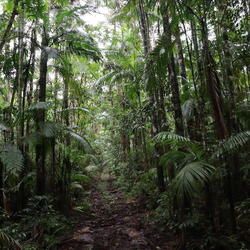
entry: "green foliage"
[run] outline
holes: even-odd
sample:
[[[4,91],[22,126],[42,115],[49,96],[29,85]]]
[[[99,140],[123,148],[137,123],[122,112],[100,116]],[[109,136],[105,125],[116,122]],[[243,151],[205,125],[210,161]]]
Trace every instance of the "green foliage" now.
[[[0,90],[0,138],[2,142],[0,150],[1,169],[0,195],[4,194],[4,205],[10,210],[10,214],[2,213],[0,217],[1,225],[0,238],[13,245],[12,238],[24,243],[26,249],[54,249],[60,235],[67,229],[65,219],[56,211],[62,204],[56,205],[56,200],[48,196],[34,196],[40,176],[46,187],[43,193],[52,193],[55,198],[63,194],[78,211],[88,212],[89,204],[86,198],[91,181],[102,171],[107,175],[113,174],[119,187],[142,200],[146,206],[156,211],[156,222],[176,233],[176,238],[188,241],[185,249],[230,249],[245,249],[242,241],[249,226],[248,214],[249,160],[250,117],[249,98],[249,1],[196,1],[192,0],[166,1],[78,1],[60,0],[18,1],[2,1],[1,23]],[[83,16],[87,13],[92,14],[97,21],[98,10],[105,11],[104,4],[112,18],[101,24],[93,25]],[[237,220],[238,229],[242,235],[230,234],[229,226],[234,224],[233,217]],[[231,137],[220,140],[227,134],[217,128],[225,126]],[[157,186],[160,179],[166,188],[164,192]],[[104,198],[110,202],[111,197],[105,194]],[[221,214],[225,214],[225,221],[221,221]],[[19,5],[14,13],[14,3]],[[163,169],[163,179],[158,172]],[[211,195],[211,209],[208,199]],[[218,220],[222,225],[217,229]],[[230,188],[233,192],[230,198]]]
[[[88,36],[88,35],[83,33],[76,30],[71,30],[64,35],[64,38],[67,43],[68,49],[65,53],[66,55],[73,54],[86,57],[95,60],[93,61],[97,61],[101,59],[101,54],[95,42],[92,37]]]
[[[172,141],[181,142],[189,142],[191,141],[187,138],[173,133],[165,132],[161,132],[159,133],[154,137],[155,141],[160,143],[161,142],[174,142]]]
[[[93,149],[90,144],[86,139],[86,138],[83,137],[76,133],[72,131],[68,130],[67,132],[70,136],[78,141],[82,147],[82,148],[84,152],[89,154],[93,153]]]
[[[229,152],[236,151],[240,149],[240,147],[241,147],[248,143],[248,142],[250,138],[250,131],[244,131],[242,132],[241,132],[228,138],[229,139],[223,140],[223,141],[219,143],[218,149],[216,151],[216,155],[218,156],[224,153]]]
[[[214,167],[204,162],[199,161],[201,162],[193,162],[188,164],[181,169],[176,176],[175,179],[174,187],[176,191],[177,198],[183,201],[186,199],[190,199],[196,194],[197,194],[201,187],[208,183],[211,178],[211,176],[215,169]]]
[[[8,131],[11,129],[9,127],[5,122],[1,121],[0,124],[0,131]]]
[[[79,181],[85,184],[86,184],[90,183],[90,179],[87,175],[81,174],[74,174],[72,177],[73,180]]]
[[[7,146],[2,146],[2,148],[0,151],[0,158],[2,163],[6,169],[7,174],[13,175],[17,176],[18,174],[21,170],[23,166],[23,156],[21,152],[16,146],[12,145],[5,145]]]
[[[90,113],[90,111],[88,109],[80,107],[75,107],[73,108],[69,108],[58,111],[59,112],[66,113],[64,112],[77,111],[83,111],[85,113]]]
[[[83,190],[83,188],[81,184],[77,182],[72,182],[71,185],[71,190],[75,190],[80,189],[78,190]]]
[[[188,121],[192,118],[193,114],[193,112],[195,105],[195,100],[193,99],[189,99],[185,101],[182,106],[182,112],[183,118],[187,121]]]
[[[26,110],[32,110],[30,111],[37,110],[45,110],[49,109],[50,105],[46,102],[38,102],[33,104]]]
[[[37,248],[50,249],[54,247],[60,240],[60,238],[64,233],[66,229],[69,229],[70,223],[64,216],[58,213],[55,209],[54,205],[54,201],[51,197],[47,196],[33,196],[29,201],[27,206],[21,213],[22,218],[19,224],[14,225],[9,227],[12,228],[12,231],[16,231],[16,235],[19,235],[21,241],[26,241],[28,240],[33,243]],[[29,246],[24,245],[24,249],[29,249]],[[41,239],[37,242],[37,237]],[[25,234],[21,234],[22,231]]]
[[[11,247],[17,249],[22,249],[21,245],[9,235],[8,234],[1,230],[0,231],[0,245],[3,250],[9,248],[7,247]]]

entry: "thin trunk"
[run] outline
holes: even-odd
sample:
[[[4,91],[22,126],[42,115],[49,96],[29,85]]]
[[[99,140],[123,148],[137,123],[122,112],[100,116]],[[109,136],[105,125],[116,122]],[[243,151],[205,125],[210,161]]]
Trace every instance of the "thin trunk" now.
[[[56,184],[56,166],[57,162],[56,157],[56,138],[52,138],[51,141],[51,156],[50,154],[51,161],[51,165],[50,172],[51,170],[50,177],[50,183],[49,188],[50,186],[50,192],[55,194]],[[54,96],[54,108],[53,115],[54,113],[53,120],[55,122],[57,122],[57,115],[58,97],[58,85],[57,87],[58,81],[58,73],[56,69],[55,73],[55,77]]]
[[[142,145],[142,149],[144,156],[145,160],[144,165],[145,163],[144,169],[147,170],[149,169],[150,165],[150,164],[147,152],[146,135],[146,133],[144,132],[146,132],[144,127],[142,127],[140,131],[141,133]],[[143,116],[142,112],[140,112],[140,121],[143,126],[145,124],[145,120]],[[142,110],[142,106],[140,93],[138,90],[138,94],[139,106],[140,110]]]
[[[71,205],[70,189],[71,181],[71,165],[69,156],[66,152],[66,155],[64,155],[62,168],[64,169],[63,172],[63,188],[62,186],[63,191],[62,195],[63,200],[61,209],[67,212]],[[63,109],[66,110],[69,108],[69,83],[70,79],[66,77],[64,80],[64,84],[63,103]],[[69,112],[65,111],[67,112],[64,112],[64,120],[66,127],[69,127],[70,123],[69,116]],[[65,139],[65,143],[66,147],[70,147],[70,140],[69,135],[66,135]]]
[[[31,47],[30,50],[31,56],[31,60],[29,76],[27,80],[27,84],[29,81],[29,90],[27,94],[27,105],[30,106],[31,106],[33,98],[33,79],[35,71],[35,60],[36,56],[35,51],[35,43],[33,42],[32,41],[36,41],[36,33],[35,28],[32,32]],[[26,125],[26,135],[29,135],[30,131],[30,122],[31,121],[27,120]],[[27,145],[26,152],[28,152],[28,143]]]
[[[4,208],[4,168],[2,163],[0,159],[0,208]]]
[[[175,34],[177,50],[178,50],[178,61],[180,69],[181,81],[183,88],[184,86],[184,91],[188,91],[187,84],[187,78],[185,62],[184,56],[182,43],[180,35],[180,31],[179,26],[177,26],[177,30]]]
[[[45,195],[46,177],[45,161],[46,155],[45,142],[44,138],[41,138],[41,142],[36,146],[36,161],[37,171],[36,190],[38,195]],[[47,71],[48,67],[47,65],[48,59],[48,55],[46,51],[45,50],[46,46],[48,46],[48,41],[45,27],[43,27],[42,44],[42,48],[40,60],[40,75],[38,83],[39,89],[39,97],[38,95],[39,102],[45,102],[46,100],[46,91]],[[42,127],[45,121],[45,110],[39,110],[36,114],[36,127],[37,131],[41,130],[41,125]]]
[[[20,150],[23,153],[24,157],[24,166],[21,171],[19,177],[22,181],[26,175],[28,171],[27,166],[28,159],[28,155],[26,154],[24,145],[22,141],[22,138],[24,135],[25,122],[24,117],[25,98],[26,96],[26,89],[25,85],[27,84],[27,76],[29,73],[29,64],[27,65],[26,72],[24,72],[24,44],[23,37],[25,24],[24,22],[24,18],[22,13],[20,13],[19,18],[19,25],[18,30],[19,36],[18,40],[19,42],[18,51],[19,49],[18,74],[18,88],[17,86],[18,92],[17,90],[18,96],[18,109],[20,117],[20,122],[18,127],[17,138],[17,143]],[[19,189],[18,198],[16,206],[17,207],[13,209],[21,210],[24,207],[26,200],[25,184],[26,183],[22,182]],[[22,4],[21,12],[25,11],[24,10]]]
[[[147,13],[145,12],[144,5],[144,0],[139,0],[139,6],[140,24],[140,28],[143,40],[144,56],[148,56],[147,55],[151,49],[149,26]]]
[[[206,76],[208,91],[210,96],[211,102],[213,109],[215,124],[215,128],[217,132],[218,139],[224,139],[228,137],[229,133],[224,116],[223,111],[223,107],[221,89],[221,84],[215,68],[215,64],[210,52],[209,43],[208,39],[207,26],[205,22],[202,22],[202,35],[203,45],[204,63],[204,67]],[[227,194],[229,202],[230,208],[230,217],[233,234],[236,232],[236,227],[235,208],[233,195],[232,178],[231,164],[228,160],[227,165],[227,177],[226,175],[225,185],[227,189]]]
[[[139,15],[140,29],[143,41],[144,55],[146,57],[150,51],[151,48],[149,26],[148,21],[148,17],[145,11],[144,5],[144,1],[140,0],[139,3]],[[152,129],[154,136],[162,130],[160,130],[161,124],[166,124],[166,120],[162,121],[160,117],[157,115],[159,115],[158,111],[162,108],[156,105],[162,102],[157,101],[157,100],[159,96],[158,89],[155,88],[154,90],[150,90],[148,94],[152,107],[153,107],[151,116],[152,124]],[[156,155],[154,161],[154,165],[156,166],[157,170],[157,181],[159,192],[161,192],[165,191],[165,184],[163,168],[159,163],[159,158],[163,153],[162,149],[163,150],[162,146],[156,145],[155,149],[156,153]],[[165,110],[161,112],[165,112]],[[147,70],[146,67],[145,70]]]
[[[198,43],[197,34],[196,24],[195,21],[191,21],[192,43],[193,42],[194,49],[194,53],[196,65],[196,79],[194,79],[194,83],[195,82],[197,78],[197,82],[199,83],[199,88],[196,88],[196,92],[198,93],[197,97],[198,105],[198,118],[199,116],[198,122],[200,127],[201,135],[200,134],[201,139],[199,139],[203,142],[203,146],[205,146],[205,135],[206,133],[205,128],[206,130],[205,121],[205,89],[203,85],[205,85],[203,83],[204,73],[202,69],[202,63],[199,51],[199,47]]]
[[[172,101],[174,110],[174,114],[176,133],[179,135],[184,135],[184,131],[183,120],[181,105],[180,99],[180,95],[179,86],[177,78],[176,68],[174,55],[172,51],[170,51],[168,60],[167,65],[170,78],[170,84],[172,96]],[[170,25],[169,21],[169,17],[167,11],[164,6],[162,6],[161,10],[163,21],[163,26],[164,34],[166,38],[166,45],[171,44],[171,40],[172,34]],[[166,50],[168,49],[167,47]]]
[[[23,88],[24,84],[23,80],[24,58],[23,38],[24,28],[24,19],[22,15],[20,15],[19,18],[18,37],[18,61],[17,80],[18,106],[18,110],[20,117],[20,121],[17,136],[17,142],[20,150],[23,151],[23,145],[21,141],[22,136],[23,138],[24,132],[24,126],[23,107]]]
[[[5,43],[6,43],[8,37],[10,32],[15,19],[15,16],[18,14],[17,9],[19,1],[20,0],[15,0],[14,3],[14,5],[10,19],[6,28],[2,37],[0,44],[0,53],[1,53]]]

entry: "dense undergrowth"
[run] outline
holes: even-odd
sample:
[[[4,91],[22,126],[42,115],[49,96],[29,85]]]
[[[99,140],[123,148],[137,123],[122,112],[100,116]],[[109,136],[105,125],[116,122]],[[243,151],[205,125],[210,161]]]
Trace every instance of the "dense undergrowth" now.
[[[1,211],[0,222],[2,229],[0,230],[1,240],[1,249],[22,249],[26,250],[51,249],[56,249],[59,242],[60,243],[67,233],[71,231],[73,227],[79,223],[77,215],[79,213],[87,213],[92,205],[89,199],[90,189],[90,185],[95,175],[98,175],[99,170],[98,165],[91,164],[89,156],[83,157],[75,152],[75,156],[71,158],[75,164],[79,161],[79,156],[81,159],[81,163],[74,166],[74,174],[72,174],[71,191],[70,189],[71,201],[71,209],[65,212],[57,208],[62,205],[59,197],[53,194],[40,196],[36,195],[32,195],[32,198],[28,199],[24,209],[11,213],[4,210]]]
[[[238,233],[232,234],[228,220],[228,216],[230,216],[228,204],[224,202],[220,203],[220,214],[216,214],[218,222],[216,229],[211,222],[211,217],[209,217],[208,208],[202,199],[206,199],[204,192],[205,186],[195,187],[197,188],[192,195],[191,204],[186,203],[187,209],[182,216],[178,210],[183,208],[178,207],[176,202],[178,193],[176,187],[176,183],[171,183],[167,186],[166,191],[159,193],[157,184],[156,173],[157,169],[153,168],[146,170],[141,168],[140,156],[143,152],[132,152],[129,156],[128,162],[118,162],[114,156],[109,167],[110,171],[116,178],[116,185],[127,193],[127,197],[136,198],[141,202],[141,206],[145,208],[145,210],[150,211],[150,215],[145,222],[153,223],[158,228],[159,232],[163,232],[172,237],[185,237],[179,241],[185,240],[185,249],[242,249],[246,250],[249,246],[249,232],[248,227],[249,223],[250,201],[248,198],[236,204],[236,215],[238,223],[237,226]],[[218,182],[221,177],[221,172],[215,170],[210,177],[209,181]],[[173,161],[181,163],[181,157],[175,156]],[[176,141],[171,139],[173,145]],[[119,151],[113,150],[114,154]]]
[[[250,203],[249,198],[236,204],[236,214],[238,221],[238,233],[233,234],[227,229],[231,227],[226,223],[229,215],[229,208],[226,203],[222,203],[220,209],[221,214],[219,219],[225,223],[219,225],[218,231],[215,230],[207,213],[207,207],[203,204],[199,195],[195,195],[192,201],[192,207],[189,207],[188,210],[184,216],[180,218],[176,210],[174,212],[173,208],[175,193],[170,185],[167,190],[159,195],[156,183],[156,169],[150,169],[148,172],[137,170],[135,165],[129,171],[127,164],[122,163],[112,170],[116,173],[118,172],[116,185],[125,191],[129,197],[138,198],[141,202],[141,206],[150,212],[150,218],[147,218],[145,222],[153,222],[160,232],[163,232],[173,237],[179,237],[185,232],[186,249],[239,249],[246,250],[249,246],[249,232],[248,227],[249,223]],[[128,182],[128,177],[129,176],[130,182]]]
[[[105,170],[115,177],[116,185],[130,196],[138,199],[142,207],[150,211],[149,221],[156,224],[156,229],[172,236],[177,240],[180,249],[249,249],[250,177],[250,42],[249,23],[250,5],[248,0],[112,0],[80,0],[5,0],[0,3],[0,132],[0,242],[2,248],[10,249],[22,247],[28,249],[53,249],[66,231],[72,226],[67,215],[74,210],[85,212],[93,205],[88,199],[89,189],[97,173]]]

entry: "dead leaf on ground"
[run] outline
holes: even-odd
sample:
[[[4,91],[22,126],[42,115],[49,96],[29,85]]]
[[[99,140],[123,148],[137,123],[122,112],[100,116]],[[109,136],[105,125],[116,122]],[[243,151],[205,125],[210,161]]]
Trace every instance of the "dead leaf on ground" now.
[[[77,233],[93,233],[93,231],[91,231],[90,227],[85,227],[83,228],[78,230]]]
[[[128,233],[129,237],[133,238],[138,237],[141,235],[141,232],[135,230],[132,230],[128,231]]]

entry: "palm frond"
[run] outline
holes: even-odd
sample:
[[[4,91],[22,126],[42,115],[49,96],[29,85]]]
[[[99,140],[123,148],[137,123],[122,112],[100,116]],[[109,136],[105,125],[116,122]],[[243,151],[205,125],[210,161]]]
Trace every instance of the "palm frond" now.
[[[78,189],[79,190],[83,190],[83,188],[81,184],[75,181],[71,183],[71,189],[74,190]]]
[[[186,153],[176,150],[172,150],[164,154],[160,157],[160,163],[161,165],[170,164],[177,164],[183,160],[186,156]]]
[[[235,151],[237,150],[244,145],[249,142],[250,138],[250,131],[243,131],[224,140],[220,142],[217,148],[217,150],[215,150],[215,154],[213,155],[214,157],[217,156],[217,157],[221,155],[226,152]]]
[[[66,41],[68,48],[69,49],[63,53],[67,55],[74,54],[92,59],[96,61],[100,60],[102,56],[100,51],[97,46],[96,42],[88,35],[78,31],[79,30],[71,30],[64,35],[64,41]]]
[[[84,14],[89,11],[89,6],[87,5],[78,7],[71,8],[59,9],[55,21],[56,24],[59,25],[64,23],[68,20],[69,21],[73,19],[71,18],[75,19],[79,18],[79,14],[83,15]],[[78,13],[79,12],[81,13]]]
[[[167,132],[161,132],[157,134],[154,138],[155,141],[160,143],[163,142],[169,141],[184,142],[191,142],[189,138],[178,135],[173,133]]]
[[[6,122],[2,121],[0,121],[0,131],[9,131],[10,129],[10,128],[7,124]]]
[[[90,182],[90,178],[86,175],[80,174],[75,174],[72,176],[72,180],[79,181],[85,183],[89,183]]]
[[[50,105],[46,102],[38,102],[34,104],[33,103],[30,107],[29,106],[27,110],[32,110],[30,111],[37,110],[45,110],[49,109]]]
[[[113,71],[111,72],[110,72],[101,77],[96,81],[94,85],[96,89],[100,89],[102,86],[107,85],[115,74],[117,72]]]
[[[82,111],[86,113],[90,113],[90,111],[88,109],[80,107],[71,107],[73,108],[69,108],[58,111],[56,112],[62,112],[77,111]]]
[[[54,122],[48,121],[41,124],[41,129],[40,131],[41,135],[47,138],[50,138],[55,137],[60,134],[62,130],[62,126],[59,124]]]
[[[122,71],[118,72],[115,72],[117,73],[113,75],[110,81],[111,84],[114,84],[112,83],[118,82],[122,80],[133,80],[134,78],[133,74],[129,71]]]
[[[66,128],[60,124],[51,121],[47,121],[45,122],[40,124],[40,129],[28,135],[23,138],[23,142],[26,143],[34,145],[41,143],[42,138],[48,139],[55,138],[63,134],[63,133]]]
[[[212,175],[215,169],[214,167],[204,162],[200,161],[196,162],[194,162],[190,163],[183,167],[180,171],[176,176],[174,180],[174,187],[176,194],[177,198],[181,201],[185,199],[191,199],[200,189],[204,184],[208,183],[208,182]]]
[[[174,42],[169,39],[166,35],[167,34],[162,34],[157,41],[155,46],[147,57],[146,60],[145,76],[146,89],[150,91],[157,87],[158,86],[160,82],[167,80],[166,79],[167,71],[167,65],[169,61],[169,56],[171,51],[173,50]]]
[[[193,114],[194,106],[195,108],[195,103],[194,99],[190,99],[186,101],[185,101],[182,106],[182,110],[183,118],[187,121],[189,121],[191,118]]]
[[[242,104],[238,106],[236,112],[237,112],[237,116],[245,126],[247,130],[248,129],[250,128],[250,104]]]
[[[0,152],[0,158],[2,162],[5,167],[7,172],[13,175],[17,175],[19,173],[23,166],[23,156],[21,152],[16,146],[12,145],[5,145]]]
[[[75,139],[82,145],[82,149],[83,149],[85,153],[89,153],[89,154],[93,153],[94,150],[92,148],[89,142],[83,137],[77,133],[73,131],[69,130],[68,130],[65,132],[71,136],[71,137]]]
[[[173,47],[173,43],[169,44],[167,44],[169,39],[167,37],[164,33],[163,35],[159,37],[154,48],[152,50],[149,55],[149,58],[156,59],[154,58],[158,58],[164,54],[168,54],[169,50],[170,52],[172,47]]]
[[[52,59],[56,59],[60,57],[61,51],[57,48],[55,48],[47,46],[47,47],[44,48],[44,50],[45,50],[47,54],[49,59],[52,58]]]
[[[4,244],[3,245],[1,244],[3,246],[15,248],[19,250],[19,249],[21,250],[22,248],[20,244],[8,234],[4,232],[4,231],[0,229],[0,242]]]
[[[120,21],[127,22],[131,21],[131,18],[136,16],[137,14],[137,9],[133,0],[130,0],[125,2],[127,3],[118,10],[120,11],[114,14],[113,15],[111,19],[113,22]]]

